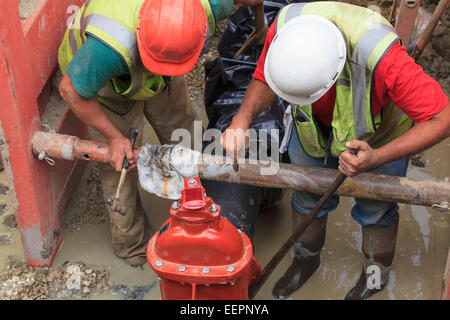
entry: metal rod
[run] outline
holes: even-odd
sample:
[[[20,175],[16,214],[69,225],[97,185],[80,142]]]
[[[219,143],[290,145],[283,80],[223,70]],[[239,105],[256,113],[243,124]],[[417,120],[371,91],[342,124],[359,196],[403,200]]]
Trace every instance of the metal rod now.
[[[436,26],[446,10],[449,4],[450,0],[440,0],[440,1],[433,13],[433,14],[422,35],[419,41],[414,48],[411,55],[415,60],[419,57],[425,48],[431,38]]]
[[[300,166],[283,163],[272,163],[278,167],[275,174],[269,175],[261,174],[261,170],[268,166],[262,162],[256,160],[254,164],[239,164],[237,172],[233,168],[233,163],[220,156],[209,156],[203,154],[201,164],[197,164],[199,175],[202,179],[239,183],[263,187],[280,188],[295,190],[303,190],[322,195],[339,175],[339,170]],[[402,177],[363,173],[347,179],[336,191],[336,195],[376,200],[395,202],[432,207],[446,202],[450,204],[450,183],[442,181],[421,180]],[[82,140],[76,137],[38,131],[33,135],[32,142],[33,153],[37,156],[44,151],[48,157],[52,158],[72,160],[77,159],[100,162],[107,162],[108,145],[97,142]],[[231,170],[216,170],[217,174],[211,175],[211,163],[223,163],[226,167],[228,162]]]
[[[255,18],[255,25],[256,33],[258,33],[262,31],[266,27],[265,20],[264,10],[264,6],[261,2],[261,4],[258,4],[253,7],[252,8]]]
[[[311,167],[307,167],[283,163],[275,163],[279,166],[275,174],[269,175],[261,174],[261,170],[267,166],[258,161],[254,164],[239,164],[238,171],[229,169],[213,167],[210,163],[225,163],[223,157],[203,155],[202,163],[198,165],[199,176],[204,179],[239,183],[263,187],[278,188],[307,191],[320,195],[325,193],[329,187],[340,174],[339,170]],[[450,202],[450,183],[441,181],[432,181],[385,175],[362,173],[356,176],[349,178],[337,189],[336,194],[342,196],[419,205],[431,207],[435,204],[440,204],[444,202]],[[214,170],[218,174],[211,175]]]
[[[265,21],[264,9],[264,5],[262,3],[252,7],[253,14],[255,18],[255,30],[253,31],[242,45],[240,49],[235,53],[234,58],[236,59],[237,57],[248,49],[256,45],[260,45],[264,43],[269,28]]]
[[[296,241],[303,233],[320,211],[328,200],[330,199],[339,187],[346,179],[346,175],[341,173],[322,196],[319,201],[316,205],[307,216],[304,221],[300,224],[289,238],[277,252],[262,271],[260,274],[250,286],[249,289],[249,299],[253,299],[259,290],[286,254],[292,247]]]
[[[37,156],[44,151],[47,157],[52,158],[70,160],[78,159],[97,162],[108,162],[108,154],[109,146],[104,143],[85,140],[82,140],[75,136],[40,131],[36,131],[33,135],[31,141],[32,151]]]
[[[396,20],[395,27],[396,31],[400,38],[402,42],[403,47],[407,48],[411,40],[411,36],[413,31],[420,5],[420,0],[401,0],[400,4],[398,8],[398,19]]]

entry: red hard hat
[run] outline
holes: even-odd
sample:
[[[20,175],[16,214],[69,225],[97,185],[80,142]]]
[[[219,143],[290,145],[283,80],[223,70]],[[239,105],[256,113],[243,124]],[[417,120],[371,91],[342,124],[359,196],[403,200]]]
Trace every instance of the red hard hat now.
[[[202,50],[207,34],[207,20],[205,12],[200,0],[146,0],[143,4],[139,13],[137,29],[137,39],[140,55],[144,66],[150,71],[156,74],[170,76],[176,76],[183,75],[192,70]]]

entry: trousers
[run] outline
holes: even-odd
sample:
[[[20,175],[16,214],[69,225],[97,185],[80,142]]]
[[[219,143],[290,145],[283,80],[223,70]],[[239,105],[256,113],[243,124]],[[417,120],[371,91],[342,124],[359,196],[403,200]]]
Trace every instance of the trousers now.
[[[131,127],[136,127],[139,131],[135,146],[138,147],[142,145],[143,139],[144,116],[153,128],[161,144],[170,144],[172,131],[179,128],[193,131],[193,123],[197,116],[188,94],[185,77],[181,76],[174,79],[170,82],[170,90],[166,89],[157,97],[144,101],[137,102],[130,112],[121,116],[104,107],[105,113],[113,124],[127,138]],[[127,214],[123,216],[107,207],[110,220],[110,231],[113,251],[119,257],[125,259],[126,264],[137,265],[146,263],[146,247],[151,236],[151,227],[141,201],[138,190],[138,179],[137,168],[128,171],[120,197],[120,205],[127,208]],[[109,163],[99,163],[100,179],[103,186],[103,195],[105,199],[114,196],[119,182],[120,172],[116,172]],[[109,142],[101,134],[92,128],[88,128],[90,139],[94,141]]]

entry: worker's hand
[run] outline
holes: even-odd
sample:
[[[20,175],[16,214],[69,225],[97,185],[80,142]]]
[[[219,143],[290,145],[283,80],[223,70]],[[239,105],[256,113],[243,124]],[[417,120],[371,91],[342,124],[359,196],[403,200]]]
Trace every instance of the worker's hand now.
[[[249,143],[249,134],[248,127],[237,125],[233,125],[233,122],[225,131],[222,135],[220,141],[223,148],[227,151],[227,155],[231,157],[236,161],[238,156],[242,156],[245,155],[245,151],[248,147]]]
[[[137,165],[137,160],[139,156],[140,150],[140,148],[138,148],[134,147],[133,150],[133,155],[134,161],[133,163],[129,163],[128,170],[130,170],[136,167]]]
[[[238,7],[243,7],[254,6],[258,4],[260,4],[264,2],[264,0],[234,0],[234,4],[240,6]]]
[[[135,166],[135,154],[133,153],[131,144],[130,140],[122,136],[123,137],[112,138],[114,139],[109,140],[109,151],[108,158],[111,165],[115,170],[120,172],[122,168],[124,158],[126,157],[130,165],[129,169]]]
[[[378,167],[382,164],[378,155],[377,151],[369,146],[369,144],[363,141],[353,140],[345,144],[350,150],[343,152],[339,158],[339,170],[343,173],[348,176],[353,176],[365,171]]]

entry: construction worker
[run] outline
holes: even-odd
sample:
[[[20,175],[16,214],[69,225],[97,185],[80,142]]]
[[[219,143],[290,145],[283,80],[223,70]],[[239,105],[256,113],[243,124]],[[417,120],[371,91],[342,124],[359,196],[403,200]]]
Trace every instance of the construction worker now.
[[[136,165],[137,155],[131,148],[131,144],[127,137],[131,126],[139,129],[136,147],[142,144],[143,114],[152,126],[162,144],[171,143],[172,131],[179,128],[191,129],[196,115],[188,95],[184,75],[194,67],[202,50],[215,30],[216,22],[226,18],[232,13],[233,0],[168,0],[87,0],[69,26],[59,49],[58,60],[64,76],[60,84],[60,92],[72,111],[87,125],[91,140],[109,143],[109,165],[99,164],[104,198],[113,196],[117,188],[124,156],[132,165]],[[137,170],[131,170],[128,174],[120,196],[120,205],[129,211],[124,217],[108,208],[113,249],[116,255],[125,259],[126,263],[136,266],[146,263],[146,248],[149,238],[149,225],[137,191]]]
[[[366,8],[337,2],[312,2],[289,5],[283,8],[270,28],[254,76],[238,112],[221,138],[221,143],[229,153],[235,154],[243,150],[249,138],[244,134],[255,117],[269,106],[277,95],[292,104],[285,115],[287,130],[286,138],[281,147],[283,152],[286,147],[292,163],[304,166],[336,168],[350,177],[362,172],[400,176],[405,176],[409,157],[437,143],[450,136],[450,109],[447,97],[437,82],[424,73],[401,45],[393,27],[380,15]],[[362,249],[365,259],[359,279],[347,294],[345,299],[365,299],[384,288],[389,278],[389,268],[393,263],[399,219],[398,204],[364,199],[355,199],[356,203],[351,212],[352,217],[362,226]],[[292,264],[274,287],[272,293],[276,298],[283,299],[299,289],[320,266],[320,253],[325,241],[327,214],[337,208],[339,197],[333,196],[295,244]],[[293,230],[299,225],[318,202],[320,196],[304,191],[295,191],[291,199]],[[367,281],[371,274],[379,275],[378,285],[369,285]]]

